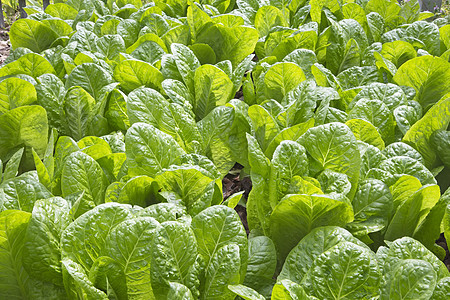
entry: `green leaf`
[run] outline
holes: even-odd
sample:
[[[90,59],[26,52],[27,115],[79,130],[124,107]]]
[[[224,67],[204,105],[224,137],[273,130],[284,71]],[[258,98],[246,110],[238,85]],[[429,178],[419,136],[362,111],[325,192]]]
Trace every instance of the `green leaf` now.
[[[415,177],[410,175],[402,175],[395,183],[390,186],[390,190],[393,197],[394,211],[396,211],[399,205],[400,205],[404,202],[417,191],[422,187],[422,185],[419,180]]]
[[[73,31],[72,27],[69,24],[62,20],[56,19],[45,19],[47,20],[42,20],[41,23],[49,27],[58,37],[52,44],[50,47],[57,45],[64,39],[68,40],[68,37]]]
[[[429,213],[431,209],[438,201],[440,197],[440,188],[436,185],[426,185],[407,198],[398,208],[389,225],[385,234],[385,239],[390,240],[394,240],[403,236],[413,236],[413,235],[419,227],[421,223]]]
[[[370,84],[375,82],[380,81],[379,74],[379,70],[374,66],[365,66],[361,67],[357,66],[353,66],[339,73],[337,79],[341,88],[346,91],[340,93],[345,95],[345,92],[350,94],[349,98],[352,98],[355,94],[359,92],[359,87]]]
[[[198,244],[198,251],[204,260],[206,272],[213,271],[217,266],[214,265],[221,263],[216,259],[223,259],[223,255],[233,249],[238,256],[238,276],[240,275],[239,283],[243,281],[247,266],[248,256],[248,245],[247,236],[244,228],[237,213],[232,209],[222,205],[218,205],[206,209],[195,216],[192,220],[192,226],[197,240],[202,242]],[[201,292],[207,287],[202,285]],[[235,268],[236,266],[227,265],[231,268]],[[236,245],[236,248],[230,245]],[[226,249],[222,248],[230,246]],[[223,249],[221,252],[219,249]]]
[[[124,184],[119,193],[118,197],[116,201],[125,204],[130,204],[145,207],[150,204],[156,202],[154,198],[158,187],[153,179],[147,176],[137,176],[130,179]]]
[[[437,25],[430,22],[422,21],[416,21],[409,26],[406,30],[407,35],[418,39],[423,42],[425,46],[425,50],[432,55],[436,56],[440,54],[440,48],[439,29]]]
[[[275,151],[271,163],[271,172],[269,180],[269,188],[270,194],[268,195],[271,206],[274,207],[278,204],[282,197],[288,193],[293,176],[306,176],[308,173],[308,161],[305,148],[296,142],[292,141],[282,141]]]
[[[37,78],[42,75],[50,73],[56,75],[56,72],[50,62],[40,55],[35,53],[27,53],[16,60],[0,68],[0,77],[22,74],[28,75],[34,78]]]
[[[164,42],[161,38],[156,35],[152,33],[146,33],[148,34],[141,35],[136,41],[132,41],[133,44],[127,48],[127,53],[130,54],[134,52],[138,47],[144,43],[149,41],[157,43],[167,54],[168,52],[167,47],[166,47]],[[126,44],[127,46],[128,44],[128,40],[125,40]],[[130,21],[132,20],[128,20],[126,21]]]
[[[115,130],[126,130],[130,127],[130,123],[127,111],[127,106],[126,95],[122,92],[116,89],[114,89],[111,93],[106,109],[105,115],[111,127]]]
[[[232,27],[244,25],[244,18],[240,16],[228,14],[225,14],[223,15],[216,16],[211,20],[215,23],[220,23],[228,27]],[[227,1],[222,1],[225,2]]]
[[[398,68],[406,62],[411,59],[416,58],[417,54],[413,46],[409,43],[405,41],[399,40],[382,44],[382,49],[380,53],[381,55],[392,62]]]
[[[160,120],[159,129],[164,132],[169,134],[174,137],[179,145],[187,152],[195,152],[199,150],[201,142],[204,140],[201,135],[193,117],[188,113],[184,107],[176,103],[170,103],[164,110],[162,116]]]
[[[425,165],[430,168],[435,167],[437,162],[437,155],[435,150],[430,143],[430,138],[434,132],[443,129],[445,130],[450,122],[450,98],[444,97],[436,104],[418,121],[407,131],[402,141],[413,146],[417,150],[418,150],[425,160]]]
[[[413,87],[416,91],[416,95],[415,100],[419,102],[425,110],[427,110],[440,99],[445,95],[450,92],[450,63],[438,57],[426,56],[421,56],[407,61],[399,68],[393,79],[399,85],[403,85]]]
[[[55,75],[51,74],[45,74],[38,77],[38,84],[35,85],[37,96],[37,103],[46,109],[48,118],[49,125],[60,130],[64,128],[63,124],[65,120],[63,118],[64,115],[63,104],[66,92],[63,82]]]
[[[235,111],[233,107],[227,106],[218,106],[203,119],[197,123],[200,135],[203,139],[203,147],[204,155],[211,159],[214,163],[222,176],[225,176],[233,166],[235,162],[233,155],[229,146],[230,133],[235,119]]]
[[[96,41],[96,47],[99,52],[103,54],[107,58],[112,60],[117,59],[120,53],[124,53],[126,51],[124,39],[119,35],[105,35],[97,40]]]
[[[357,95],[352,102],[352,103],[356,103],[360,99],[364,98],[372,100],[380,100],[392,111],[399,106],[407,104],[407,99],[406,95],[402,89],[398,86],[390,83],[386,84],[376,82],[368,85],[364,87]],[[351,103],[349,107],[351,108]]]
[[[8,161],[3,172],[3,182],[4,182],[17,176],[21,161],[23,156],[24,150],[24,148],[21,148],[11,156],[11,157]]]
[[[376,179],[367,179],[364,181],[360,182],[358,190],[352,202],[354,213],[354,221],[346,226],[355,234],[359,233],[359,236],[379,231],[387,227],[388,222],[393,213],[393,199],[390,191],[387,185],[381,181]]]
[[[200,63],[195,55],[189,48],[184,45],[180,44],[172,44],[171,48],[176,65],[177,68],[185,84],[189,91],[194,92],[194,73],[196,69],[200,67]]]
[[[232,93],[233,97],[240,89],[242,87],[242,83],[244,79],[244,76],[246,72],[251,70],[253,66],[253,60],[255,56],[254,54],[250,54],[252,55],[247,56],[244,60],[237,65],[232,72],[231,76],[230,76],[233,83],[234,88]]]
[[[310,156],[310,174],[314,175],[322,170],[327,169],[347,175],[352,185],[352,190],[349,196],[351,199],[356,191],[360,168],[361,160],[360,155],[354,135],[346,125],[339,123],[330,123],[309,129],[298,141],[304,146]],[[317,169],[312,167],[317,164]]]
[[[27,288],[29,276],[25,270],[22,262],[24,241],[25,234],[31,214],[26,212],[11,210],[0,212],[0,285],[2,292],[2,297],[22,298],[27,297],[28,292]]]
[[[248,110],[248,115],[251,121],[252,132],[254,132],[254,135],[263,152],[266,150],[272,140],[278,135],[280,131],[279,126],[272,115],[263,107],[259,105],[251,105]]]
[[[61,239],[61,255],[63,260],[68,259],[72,260],[78,264],[85,270],[90,270],[95,260],[103,254],[105,250],[107,236],[112,229],[120,223],[131,217],[131,214],[128,206],[115,203],[108,203],[97,206],[79,217],[64,230]]]
[[[366,13],[373,12],[375,12],[381,15],[385,20],[387,24],[385,25],[393,25],[389,23],[393,23],[395,19],[399,14],[401,10],[400,6],[397,2],[391,1],[386,1],[388,2],[377,0],[371,0],[366,3],[365,9]]]
[[[442,231],[445,231],[444,225],[445,221],[443,220],[445,215],[446,206],[450,203],[450,191],[441,195],[440,199],[431,209],[429,213],[423,221],[419,226],[413,236],[416,239],[436,254],[436,256],[440,258],[445,257],[441,247],[437,246],[435,241],[439,238]]]
[[[219,204],[222,200],[221,196],[219,201],[214,201],[213,195],[215,180],[203,174],[198,167],[177,167],[166,170],[161,174],[156,176],[155,179],[158,183],[161,190],[167,192],[173,193],[176,197],[177,201],[179,201],[186,207],[189,214],[193,216],[197,214],[212,205]]]
[[[407,259],[409,260],[404,260],[398,263],[395,268],[390,273],[386,275],[387,279],[385,284],[381,287],[380,292],[381,292],[380,299],[429,299],[432,295],[437,280],[435,272],[432,267],[428,262],[419,260]]]
[[[264,6],[257,10],[255,17],[255,22],[254,20],[255,27],[259,33],[259,37],[263,37],[267,35],[273,27],[278,26],[287,27],[288,25],[286,20],[282,12],[277,8],[273,6]]]
[[[37,99],[36,91],[33,85],[29,82],[23,79],[17,78],[7,78],[0,83],[0,113],[4,113],[10,110],[21,106],[33,104]]]
[[[418,161],[412,158],[404,156],[397,156],[385,160],[377,167],[394,175],[400,176],[404,174],[411,175],[419,179],[422,184],[435,184],[436,181],[432,173],[423,165]]]
[[[190,38],[191,38],[190,33],[189,27],[186,23],[185,25],[182,25],[174,27],[167,31],[162,37],[163,40],[167,46],[167,48],[170,48],[170,45],[175,43],[188,44],[189,44]]]
[[[30,277],[28,285],[29,297],[35,299],[50,299],[54,300],[61,299],[67,299],[67,294],[63,286],[57,286],[51,283],[42,281],[34,277]]]
[[[342,12],[344,16],[345,19],[353,19],[357,21],[362,27],[368,36],[370,31],[366,14],[361,6],[356,3],[347,3],[342,6]]]
[[[107,256],[99,256],[95,261],[88,273],[89,279],[96,288],[103,290],[108,290],[109,293],[114,293],[117,298],[121,299],[127,295],[127,286],[124,272],[120,264],[115,261],[111,258]]]
[[[36,201],[40,199],[45,199],[53,196],[38,180],[37,176],[35,177],[29,173],[26,173],[22,175],[9,180],[3,183],[0,187],[4,191],[3,200],[3,204],[4,208],[9,209],[15,209],[24,211],[31,212]]]
[[[233,88],[233,84],[230,78],[221,70],[215,66],[207,65],[203,65],[195,70],[194,79],[195,100],[193,104],[193,109],[198,119],[202,119],[216,107],[227,103],[235,95],[232,95]]]
[[[56,285],[62,285],[61,257],[60,246],[60,240],[63,230],[70,224],[71,220],[69,213],[70,207],[66,200],[58,197],[43,200],[39,200],[35,203],[30,221],[24,238],[23,261],[25,268],[30,275],[41,280],[54,283]]]
[[[193,296],[192,295],[191,290],[184,285],[176,282],[169,282],[169,285],[170,289],[167,295],[168,300],[169,299],[177,299],[194,300]]]
[[[135,297],[146,297],[150,299],[154,297],[151,285],[150,266],[150,259],[152,251],[152,241],[160,224],[152,218],[148,217],[140,217],[124,221],[112,229],[106,238],[105,253],[121,266],[126,280],[126,286],[127,294],[122,296]],[[113,285],[113,289],[118,288]]]
[[[216,59],[216,55],[214,51],[209,45],[200,43],[196,43],[198,44],[189,45],[189,47],[192,51],[199,61],[201,65],[208,64],[214,64],[217,62]]]
[[[246,26],[226,27],[221,24],[214,24],[201,32],[195,41],[198,43],[208,44],[215,52],[218,61],[229,60],[235,68],[241,61],[254,52],[256,44],[258,40],[258,34],[256,29]]]
[[[345,196],[349,193],[351,189],[351,185],[348,179],[348,177],[344,174],[328,170],[324,170],[317,178],[321,190],[326,194],[336,193],[341,194]]]
[[[271,299],[274,300],[282,300],[286,299],[291,300],[298,299],[302,299],[311,298],[306,295],[306,294],[303,288],[298,284],[287,279],[283,279],[285,280],[278,281],[275,285],[272,292],[272,296]]]
[[[443,163],[445,166],[450,167],[450,132],[448,131],[443,130],[439,130],[434,132],[430,138],[431,143],[433,147],[436,151],[440,159]]]
[[[144,61],[153,65],[154,65],[159,61],[161,60],[162,56],[166,53],[162,47],[157,43],[153,41],[146,41],[142,43],[132,52],[131,51],[131,56],[139,60]]]
[[[188,9],[187,10],[187,21],[188,25],[189,25],[193,40],[196,41],[199,35],[207,24],[212,22],[212,20],[207,13],[202,10],[201,8],[196,5],[189,5]]]
[[[279,63],[272,66],[266,73],[264,77],[264,86],[265,84],[264,95],[269,99],[274,99],[281,102],[285,96],[299,84],[306,79],[305,75],[300,67],[293,63],[287,62]]]
[[[56,194],[61,194],[60,179],[65,160],[65,158],[74,152],[80,150],[75,141],[69,137],[65,136],[61,136],[58,140],[55,147],[54,162],[54,169],[55,189],[59,192]]]
[[[153,249],[151,259],[151,273],[152,285],[157,298],[161,297],[165,298],[170,288],[168,281],[177,282],[184,285],[190,289],[193,295],[198,296],[198,291],[199,283],[198,278],[199,266],[196,262],[197,254],[197,243],[192,229],[186,225],[175,221],[163,222],[158,229],[152,244]]]
[[[243,280],[240,276],[240,266],[242,268],[240,259],[241,251],[240,247],[237,244],[231,243],[217,249],[213,254],[205,270],[205,277],[206,277],[203,290],[201,290],[201,295],[200,299],[204,300],[215,299],[221,300],[234,299],[235,295],[228,289],[228,285],[234,285],[239,283]]]
[[[91,156],[94,160],[98,160],[103,157],[112,154],[112,152],[111,148],[107,142],[103,139],[95,136],[89,136],[87,137],[82,138],[84,139],[79,140],[77,144],[80,149],[80,151]]]
[[[161,83],[164,78],[161,72],[150,64],[146,62],[132,59],[127,59],[118,64],[114,70],[114,78],[119,82],[121,87],[127,92],[131,92],[133,90],[142,86],[149,87],[154,89],[161,90]]]
[[[49,48],[54,41],[58,36],[51,28],[38,21],[30,19],[21,19],[14,22],[10,30],[11,42],[12,48],[15,49],[21,47],[27,48],[35,52],[39,53]]]
[[[415,107],[407,105],[403,105],[396,108],[393,113],[394,113],[394,117],[398,127],[404,136],[412,126],[421,118],[422,114],[421,113],[421,109],[420,111]]]
[[[92,63],[83,63],[72,70],[68,77],[66,81],[66,88],[69,89],[70,87],[77,86],[82,87],[86,91],[97,101],[101,101],[105,95],[106,91],[105,90],[106,87],[113,82],[112,76],[104,69],[100,66],[96,64]]]
[[[137,214],[138,217],[151,217],[161,223],[168,221],[175,221],[182,216],[186,215],[186,208],[182,205],[171,203],[157,203],[159,204],[154,204],[147,207],[139,211]]]
[[[243,284],[255,290],[264,295],[269,295],[272,287],[274,274],[276,269],[277,259],[275,246],[270,238],[263,236],[260,236],[249,239],[249,258],[248,260],[246,276]]]
[[[66,159],[62,171],[61,180],[62,194],[64,197],[81,191],[85,192],[83,196],[86,201],[95,203],[97,205],[104,202],[104,195],[106,188],[106,184],[103,171],[98,163],[90,156],[84,153],[78,151],[69,155]]]
[[[371,36],[375,42],[379,42],[381,41],[381,37],[385,30],[385,21],[383,17],[379,14],[375,12],[371,12],[367,14],[366,13],[366,17]]]
[[[345,19],[338,22],[332,22],[331,29],[331,33],[328,42],[331,45],[327,47],[326,55],[327,67],[333,74],[337,74],[351,67],[360,66],[360,56],[368,45],[368,41],[365,33],[361,25],[356,20],[350,19]]]
[[[77,86],[70,88],[67,92],[64,103],[64,110],[66,118],[65,123],[68,132],[74,139],[79,140],[85,136],[89,135],[88,131],[91,123],[94,117],[95,99],[85,90],[81,87]]]
[[[300,284],[305,276],[312,267],[315,260],[321,255],[331,249],[335,246],[344,242],[352,243],[364,247],[368,247],[343,228],[332,226],[325,226],[314,229],[299,242],[292,250],[287,257],[280,274],[277,280],[285,280],[287,279]]]
[[[307,121],[282,130],[275,136],[269,144],[264,154],[268,157],[272,157],[275,150],[282,141],[287,140],[298,140],[306,131],[314,126],[315,120],[312,118]]]
[[[134,43],[135,43],[139,36],[139,31],[140,27],[137,21],[130,19],[122,19],[117,26],[117,34],[119,34],[124,39],[126,48],[127,47],[129,47]],[[128,51],[129,48],[126,50]]]
[[[210,159],[205,156],[197,154],[188,154],[182,156],[182,160],[181,161],[183,165],[188,166],[198,167],[199,169],[202,173],[210,178],[215,179],[221,179],[222,177],[218,169]]]
[[[73,7],[65,3],[55,3],[47,6],[46,10],[45,8],[45,13],[57,18],[59,18],[65,20],[74,20],[78,14],[77,10]]]
[[[254,137],[247,133],[246,137],[248,142],[249,149],[248,153],[249,155],[248,160],[253,173],[258,174],[266,178],[269,177],[270,171],[270,161],[264,154],[256,139]]]
[[[178,80],[170,79],[165,79],[162,84],[164,91],[169,97],[172,102],[181,105],[190,115],[194,116],[192,111],[193,95],[188,89],[185,84]]]
[[[127,162],[130,175],[147,175],[152,177],[165,168],[177,163],[184,151],[171,136],[160,131],[151,125],[149,125],[142,123],[136,123],[127,131],[125,139],[126,146]]]
[[[412,147],[402,142],[398,142],[388,145],[382,152],[386,157],[387,159],[392,158],[398,156],[406,156],[418,161],[419,162],[423,164],[424,160],[420,153]]]
[[[39,156],[43,156],[47,146],[48,136],[48,128],[47,117],[45,109],[39,106],[23,106],[12,110],[0,116],[0,158],[2,161],[6,161],[11,151],[14,151],[21,147],[26,146],[34,149]]]
[[[312,65],[313,65],[318,62],[317,59],[316,55],[313,50],[303,49],[296,49],[284,57],[283,60],[285,62],[291,62],[296,64],[301,67],[307,79],[313,79],[313,74],[312,76],[311,69]]]
[[[391,62],[385,58],[380,54],[378,52],[374,52],[373,54],[376,62],[375,64],[378,69],[380,72],[386,74],[387,78],[391,78],[396,74],[397,70],[396,66]]]
[[[239,296],[245,300],[262,300],[266,299],[260,294],[254,290],[244,285],[238,284],[236,285],[228,285],[228,289],[238,296]]]
[[[67,294],[72,298],[77,298],[93,300],[96,299],[101,299],[105,300],[108,299],[107,295],[102,291],[94,287],[94,286],[83,269],[81,265],[70,259],[63,259],[61,262],[62,266],[64,282]]]
[[[423,245],[419,242],[409,237],[404,237],[388,243],[388,247],[381,246],[377,252],[377,257],[380,266],[383,270],[383,274],[388,274],[394,271],[399,262],[412,259],[429,262],[437,275],[438,279],[448,277],[448,271],[444,263]]]
[[[128,98],[126,102],[128,116],[131,124],[142,122],[153,125],[158,127],[161,122],[164,109],[170,104],[160,93],[155,90],[148,88],[143,87],[135,90],[128,94]]]
[[[306,24],[303,29],[298,31],[294,31],[290,29],[286,29],[279,31],[275,31],[270,34],[267,38],[264,44],[264,50],[266,56],[274,56],[279,61],[283,60],[292,52],[297,49],[301,48],[311,50],[315,49],[318,37],[316,32],[314,23],[310,27]],[[257,54],[262,55],[257,52]]]
[[[356,298],[360,299],[367,298],[377,295],[381,277],[376,258],[372,251],[364,247],[359,246],[351,242],[342,242],[335,246],[320,255],[315,259],[303,280],[302,284],[306,292],[315,296],[320,299],[331,298],[337,299]]]
[[[348,118],[352,119],[356,119],[358,118],[363,119],[369,122],[374,126],[375,126],[380,133],[383,139],[387,141],[388,143],[392,141],[394,136],[395,125],[392,114],[388,107],[384,103],[379,100],[374,100],[360,99],[348,113]]]
[[[330,225],[343,226],[353,220],[353,212],[350,202],[343,200],[337,200],[326,196],[318,195],[288,195],[279,202],[279,204],[274,208],[270,218],[270,230],[271,236],[277,248],[279,258],[283,261],[294,246],[313,229],[317,227]]]
[[[359,119],[351,119],[344,124],[348,126],[355,136],[356,139],[367,143],[383,151],[385,144],[376,127],[369,122],[365,120]]]
[[[122,168],[126,160],[126,154],[124,153],[112,153],[101,157],[97,161],[100,166],[108,179],[109,182],[113,182],[119,180],[120,180],[120,171]]]
[[[321,12],[325,3],[325,0],[313,0],[311,4],[311,13],[310,11],[311,16],[311,20],[320,24],[321,18]]]
[[[432,297],[431,296],[430,300],[435,300],[444,299],[450,295],[450,277],[446,277],[438,281],[435,288]]]

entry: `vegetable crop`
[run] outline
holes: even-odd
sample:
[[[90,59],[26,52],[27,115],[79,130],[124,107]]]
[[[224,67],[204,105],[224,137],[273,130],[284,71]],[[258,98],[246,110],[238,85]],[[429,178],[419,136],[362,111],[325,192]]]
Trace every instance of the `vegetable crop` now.
[[[28,18],[15,21],[10,30],[11,53],[0,70],[0,299],[314,299],[450,299],[450,273],[443,262],[446,251],[434,242],[443,234],[450,241],[450,19],[421,11],[417,0],[398,4],[396,0],[318,1],[227,0],[194,2],[189,0],[128,1],[72,0],[42,8],[27,6]],[[223,178],[230,172],[252,179],[250,194],[239,191],[224,199]],[[238,205],[247,209],[244,224],[234,208]]]

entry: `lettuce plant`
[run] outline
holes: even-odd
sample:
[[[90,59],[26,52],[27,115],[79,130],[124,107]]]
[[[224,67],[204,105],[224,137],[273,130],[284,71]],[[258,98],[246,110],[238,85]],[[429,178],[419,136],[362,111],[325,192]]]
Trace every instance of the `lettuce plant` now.
[[[245,231],[238,216],[232,209],[222,206],[207,209],[192,219],[185,218],[186,211],[175,204],[158,204],[145,208],[115,203],[102,204],[74,220],[69,202],[58,196],[37,201],[31,213],[17,210],[7,210],[0,213],[2,244],[1,259],[2,295],[26,297],[49,297],[63,299],[79,298],[98,299],[140,297],[144,296],[150,299],[168,298],[183,295],[185,299],[208,298],[234,299],[234,295],[227,289],[227,285],[242,283],[247,269],[248,253]],[[45,296],[40,294],[45,291]]]
[[[338,1],[168,0],[69,1],[49,5],[44,11],[39,7],[27,6],[29,18],[16,21],[10,31],[12,51],[0,69],[0,297],[43,299],[236,299],[236,295],[247,299],[445,299],[449,293],[449,274],[442,262],[446,253],[435,241],[443,234],[449,240],[449,92],[450,27],[448,18],[433,18],[433,13],[421,12],[418,1],[370,0],[344,4]],[[241,179],[249,175],[253,186],[248,196],[241,191],[224,200],[223,177],[237,179],[238,172]],[[247,218],[249,230],[245,230],[238,215],[232,209],[239,203],[240,218]]]
[[[443,263],[436,258],[430,251],[414,239],[405,237],[388,243],[387,247],[381,247],[375,254],[367,246],[344,229],[337,227],[329,226],[315,229],[302,240],[289,254],[278,277],[277,282],[273,287],[271,299],[281,299],[285,297],[295,299],[325,299],[372,298],[387,299],[408,297],[430,299],[438,299],[449,291],[449,280],[448,271]],[[243,285],[230,285],[229,289],[245,299],[256,300],[266,299],[253,289]]]

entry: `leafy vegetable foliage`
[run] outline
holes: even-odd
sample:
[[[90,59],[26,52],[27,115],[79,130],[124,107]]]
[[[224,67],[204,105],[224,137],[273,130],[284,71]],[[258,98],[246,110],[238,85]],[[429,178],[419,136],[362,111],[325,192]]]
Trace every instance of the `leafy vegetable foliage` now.
[[[0,297],[35,299],[225,299],[339,299],[445,299],[450,293],[449,273],[441,261],[446,253],[435,242],[442,232],[450,240],[448,177],[450,173],[450,26],[448,18],[432,18],[434,13],[422,12],[416,0],[399,3],[393,0],[348,1],[158,0],[70,1],[49,5],[44,11],[35,5],[26,7],[29,18],[16,21],[10,31],[12,52],[0,69]],[[230,172],[252,180],[250,195],[239,192],[224,200],[223,179]],[[234,210],[235,205],[246,206],[248,232]]]

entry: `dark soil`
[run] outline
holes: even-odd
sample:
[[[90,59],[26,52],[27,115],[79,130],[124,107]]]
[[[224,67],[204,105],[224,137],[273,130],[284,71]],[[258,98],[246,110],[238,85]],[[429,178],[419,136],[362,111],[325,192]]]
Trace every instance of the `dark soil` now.
[[[223,191],[224,199],[226,199],[237,192],[244,191],[243,197],[245,204],[248,197],[248,195],[252,187],[251,181],[249,177],[240,178],[240,171],[243,167],[237,163],[227,176],[222,180],[223,186]],[[441,233],[440,238],[436,240],[436,244],[442,247],[446,251],[446,255],[443,261],[446,266],[450,272],[450,254],[446,240],[443,233]],[[236,211],[240,217],[248,237],[249,233],[249,229],[247,221],[247,216],[246,207],[238,204],[235,208],[235,212]]]
[[[436,245],[437,244],[442,247],[446,251],[446,255],[443,261],[445,265],[446,265],[450,272],[450,254],[446,240],[443,233],[441,233],[440,238],[436,241]]]
[[[0,65],[2,64],[9,55],[10,51],[9,38],[9,32],[10,26],[6,24],[6,28],[0,28]]]
[[[246,203],[250,191],[252,187],[252,183],[249,177],[240,178],[240,172],[243,168],[240,164],[236,164],[227,176],[222,180],[223,186],[223,195],[225,200],[232,195],[241,191],[244,191],[243,198],[241,202]],[[249,229],[247,221],[247,215],[245,206],[239,204],[235,207],[235,211],[236,211],[240,217],[244,227],[249,236]]]

